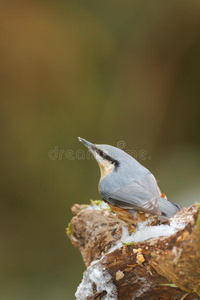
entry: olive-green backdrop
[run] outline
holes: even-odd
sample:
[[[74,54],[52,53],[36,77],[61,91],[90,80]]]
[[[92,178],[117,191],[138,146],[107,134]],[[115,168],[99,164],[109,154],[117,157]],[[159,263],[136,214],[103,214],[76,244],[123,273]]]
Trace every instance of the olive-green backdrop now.
[[[200,158],[200,0],[174,1],[110,1],[71,1],[63,0],[41,1],[1,0],[0,5],[0,132],[0,157],[1,161],[0,176],[1,225],[0,246],[0,300],[71,300],[82,277],[82,273],[85,269],[79,252],[70,242],[65,234],[65,229],[72,216],[70,209],[74,203],[89,203],[89,199],[99,199],[98,189],[99,171],[97,163],[86,155],[86,150],[77,140],[78,135],[92,142],[109,144],[120,147],[129,152],[155,175],[163,192],[167,195],[169,200],[187,206],[199,200]]]

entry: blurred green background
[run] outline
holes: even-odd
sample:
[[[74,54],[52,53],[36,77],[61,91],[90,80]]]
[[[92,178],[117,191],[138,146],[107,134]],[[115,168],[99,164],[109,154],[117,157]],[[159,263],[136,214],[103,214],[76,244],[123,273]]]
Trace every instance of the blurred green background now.
[[[85,270],[79,250],[72,246],[65,234],[65,229],[72,216],[70,209],[74,203],[89,203],[89,198],[100,199],[97,187],[99,176],[98,165],[91,159],[83,159],[84,148],[77,140],[78,135],[92,142],[110,144],[116,146],[121,142],[125,150],[131,150],[140,163],[151,170],[157,179],[162,190],[171,201],[188,206],[199,200],[200,188],[200,133],[200,1],[170,1],[86,1],[20,1],[6,1],[0,1],[0,92],[1,96],[0,127],[1,146],[0,151],[1,164],[0,183],[1,191],[0,282],[0,299],[30,300],[41,299],[55,300],[74,299],[74,294]]]

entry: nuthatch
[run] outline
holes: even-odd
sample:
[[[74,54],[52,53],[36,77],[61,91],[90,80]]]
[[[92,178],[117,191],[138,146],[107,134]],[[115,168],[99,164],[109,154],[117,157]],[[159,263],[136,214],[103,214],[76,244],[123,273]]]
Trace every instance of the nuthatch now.
[[[122,150],[118,148],[108,145],[93,144],[79,137],[79,141],[83,143],[92,153],[100,166],[101,176],[99,184],[99,190],[101,197],[112,209],[115,212],[122,218],[131,222],[134,212],[137,211],[157,216],[162,220],[167,220],[180,210],[179,206],[168,201],[166,196],[162,194],[152,173],[132,157]]]

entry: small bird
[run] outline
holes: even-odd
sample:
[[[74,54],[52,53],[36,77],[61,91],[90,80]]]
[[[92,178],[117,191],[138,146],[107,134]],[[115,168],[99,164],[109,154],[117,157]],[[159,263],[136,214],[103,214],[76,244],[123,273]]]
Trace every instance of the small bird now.
[[[180,210],[179,206],[168,201],[166,196],[161,193],[156,180],[152,173],[131,156],[122,150],[113,146],[101,144],[93,144],[86,140],[80,137],[77,139],[82,143],[91,151],[99,165],[101,173],[101,177],[99,183],[99,190],[102,200],[104,200],[119,217],[134,224],[134,212],[149,214],[157,217],[161,220],[167,220]]]

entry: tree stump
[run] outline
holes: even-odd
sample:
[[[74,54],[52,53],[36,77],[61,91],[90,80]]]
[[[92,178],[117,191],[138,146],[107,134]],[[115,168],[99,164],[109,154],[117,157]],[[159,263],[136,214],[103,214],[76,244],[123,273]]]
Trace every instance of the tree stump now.
[[[70,226],[67,230],[67,234],[73,245],[79,248],[85,264],[87,268],[84,273],[82,282],[79,286],[76,293],[76,299],[80,300],[99,299],[115,300],[116,299],[162,299],[166,300],[181,299],[199,299],[200,293],[200,210],[199,205],[194,205],[189,208],[184,208],[172,218],[168,220],[167,224],[161,225],[158,219],[155,225],[155,218],[151,220],[146,225],[141,236],[149,230],[154,234],[157,230],[161,230],[160,237],[153,237],[146,240],[122,244],[123,232],[129,230],[129,235],[134,238],[140,232],[140,225],[135,228],[136,233],[132,233],[134,227],[120,219],[117,215],[108,209],[94,204],[90,206],[77,204],[72,207],[72,211],[75,215],[72,219]],[[164,234],[165,228],[172,230],[172,234],[168,235]],[[177,225],[176,231],[172,228],[174,221]]]

